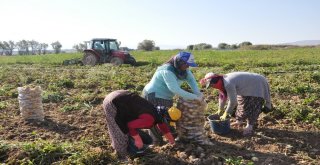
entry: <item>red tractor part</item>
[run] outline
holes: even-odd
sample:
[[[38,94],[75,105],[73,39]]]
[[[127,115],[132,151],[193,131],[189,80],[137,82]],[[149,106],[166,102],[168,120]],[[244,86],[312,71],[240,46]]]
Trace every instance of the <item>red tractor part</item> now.
[[[82,63],[85,65],[89,65],[93,66],[97,64],[107,63],[111,63],[114,65],[128,64],[135,65],[136,61],[133,56],[131,56],[128,52],[119,50],[119,45],[116,39],[100,38],[96,38],[91,40],[90,45],[90,49],[88,49],[84,50],[84,54],[83,56]]]

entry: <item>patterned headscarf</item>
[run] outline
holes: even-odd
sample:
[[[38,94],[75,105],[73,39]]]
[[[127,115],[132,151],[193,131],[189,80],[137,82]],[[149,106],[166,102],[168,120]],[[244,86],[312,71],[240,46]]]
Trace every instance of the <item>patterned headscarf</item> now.
[[[180,79],[186,79],[187,75],[187,74],[186,70],[180,70],[181,66],[187,64],[184,60],[179,57],[181,56],[176,55],[174,56],[173,56],[170,60],[165,63],[165,64],[169,64],[175,68],[175,73],[179,80]]]

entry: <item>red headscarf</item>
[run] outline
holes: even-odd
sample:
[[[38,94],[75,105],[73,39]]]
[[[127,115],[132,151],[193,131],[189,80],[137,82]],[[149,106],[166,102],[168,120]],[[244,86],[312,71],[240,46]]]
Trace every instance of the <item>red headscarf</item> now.
[[[205,84],[206,86],[206,88],[211,87],[212,87],[219,90],[219,97],[224,100],[227,98],[227,94],[224,87],[223,76],[224,75],[215,74],[211,72],[212,73],[208,73],[205,77],[206,78],[201,79],[199,83],[204,86]]]

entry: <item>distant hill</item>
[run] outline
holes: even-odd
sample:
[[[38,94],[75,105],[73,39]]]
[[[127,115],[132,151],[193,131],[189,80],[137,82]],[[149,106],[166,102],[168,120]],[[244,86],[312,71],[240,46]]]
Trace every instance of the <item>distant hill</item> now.
[[[320,45],[320,40],[300,40],[302,41],[298,41],[289,43],[284,43],[280,45],[290,45],[305,46],[311,46]]]

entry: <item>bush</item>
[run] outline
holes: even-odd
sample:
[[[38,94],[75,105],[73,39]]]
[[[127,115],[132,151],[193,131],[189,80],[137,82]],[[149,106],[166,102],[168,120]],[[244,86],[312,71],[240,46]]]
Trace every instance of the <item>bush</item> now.
[[[193,50],[194,49],[194,45],[188,45],[187,48],[187,50]]]
[[[224,43],[220,43],[218,46],[219,49],[226,49],[228,46],[228,44]]]
[[[208,49],[212,49],[212,45],[205,43],[198,43],[200,44],[192,45],[194,51],[195,50],[201,50]],[[190,47],[191,49],[191,46]]]
[[[142,42],[138,44],[138,48],[136,49],[141,50],[150,51],[155,50],[155,42],[151,40],[146,40],[142,41]]]
[[[62,79],[64,80],[60,80],[57,82],[57,86],[59,87],[70,88],[74,88],[74,82],[72,80],[68,79]]]

